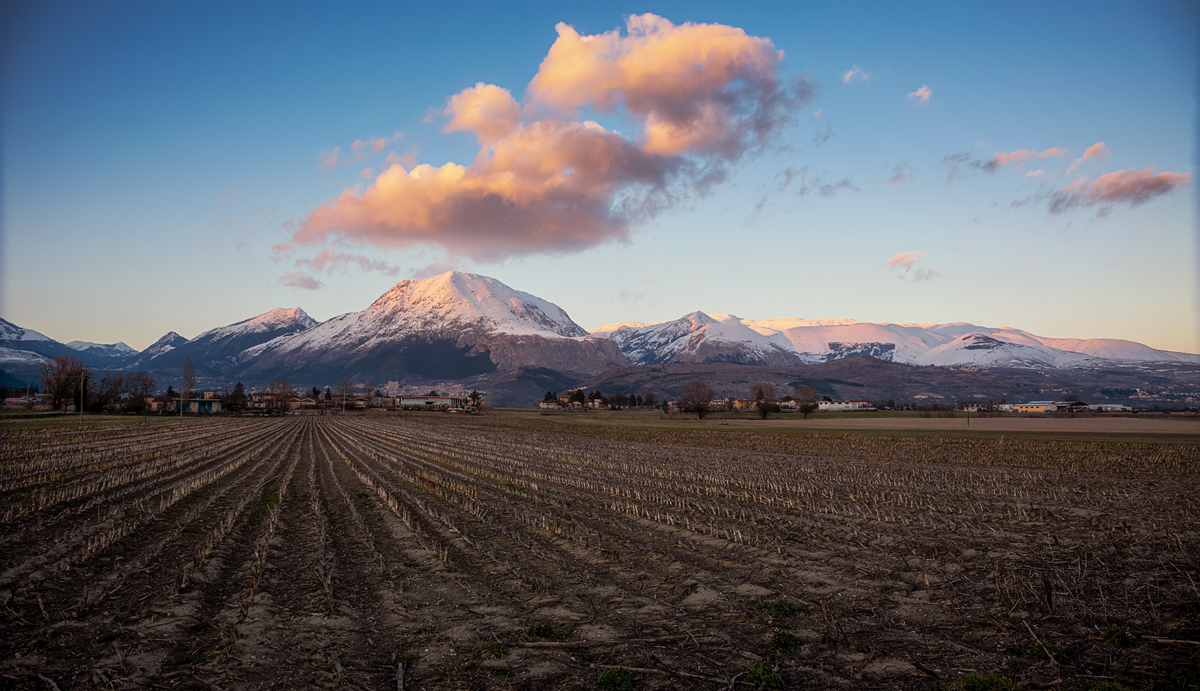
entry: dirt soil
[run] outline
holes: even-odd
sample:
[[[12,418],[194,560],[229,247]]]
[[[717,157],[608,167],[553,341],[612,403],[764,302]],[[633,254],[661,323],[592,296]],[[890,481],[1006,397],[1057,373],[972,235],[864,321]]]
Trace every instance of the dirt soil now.
[[[532,417],[412,414],[197,421],[166,425],[4,430],[0,439],[0,688],[397,689],[793,688],[884,689],[962,688],[988,674],[1033,688],[1191,688],[1200,681],[1200,453],[1195,445],[781,434],[549,423]]]

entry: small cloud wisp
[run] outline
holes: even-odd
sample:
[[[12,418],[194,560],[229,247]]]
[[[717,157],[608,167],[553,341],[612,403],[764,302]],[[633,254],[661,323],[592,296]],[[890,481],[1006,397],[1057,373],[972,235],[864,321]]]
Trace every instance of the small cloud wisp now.
[[[1107,215],[1116,204],[1140,205],[1188,186],[1192,177],[1191,173],[1157,172],[1153,168],[1122,170],[1105,174],[1093,180],[1083,178],[1051,194],[1049,212],[1057,214],[1076,207],[1098,207],[1099,215]]]

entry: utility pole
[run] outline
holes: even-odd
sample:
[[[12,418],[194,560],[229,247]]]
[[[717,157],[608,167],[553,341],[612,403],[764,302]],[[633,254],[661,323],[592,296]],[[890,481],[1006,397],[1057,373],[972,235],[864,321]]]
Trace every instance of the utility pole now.
[[[80,424],[83,425],[83,410],[86,399],[86,371],[81,371],[80,376],[81,380],[80,385],[81,386],[79,407],[80,417]]]
[[[970,402],[969,391],[969,385],[966,385],[966,402],[964,407],[966,411],[967,417],[967,428],[969,428],[970,414],[969,406]]]

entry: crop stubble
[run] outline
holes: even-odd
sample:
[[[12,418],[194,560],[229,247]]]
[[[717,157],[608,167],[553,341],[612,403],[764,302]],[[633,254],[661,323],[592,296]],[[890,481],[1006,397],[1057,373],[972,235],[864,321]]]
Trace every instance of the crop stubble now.
[[[8,432],[3,436],[0,517],[0,598],[5,634],[0,641],[0,686],[71,688],[261,688],[592,688],[601,671],[615,665],[633,670],[641,688],[740,686],[751,667],[766,668],[788,687],[930,688],[974,671],[993,672],[1034,685],[1062,681],[1070,688],[1111,677],[1134,683],[1159,683],[1185,672],[1193,646],[1160,642],[1120,651],[1100,639],[1116,623],[1149,640],[1199,639],[1196,447],[872,438],[796,438],[620,429],[558,430],[427,416],[346,417],[210,421],[167,427]]]

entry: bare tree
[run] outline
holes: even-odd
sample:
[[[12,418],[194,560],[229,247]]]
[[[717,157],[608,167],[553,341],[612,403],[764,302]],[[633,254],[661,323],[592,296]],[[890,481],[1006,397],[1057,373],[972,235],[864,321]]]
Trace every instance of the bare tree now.
[[[694,382],[686,385],[681,403],[682,410],[685,412],[693,412],[698,415],[698,419],[702,420],[708,411],[709,405],[713,395],[712,390],[707,384],[700,382]]]
[[[344,414],[347,397],[352,396],[356,393],[357,386],[352,379],[343,377],[339,385],[339,390],[338,392],[342,400],[342,411]]]
[[[802,413],[805,420],[809,414],[815,413],[819,408],[818,399],[818,393],[816,389],[810,386],[804,385],[798,385],[794,388],[793,397],[798,403],[798,411]]]
[[[647,392],[643,399],[643,406],[652,409],[656,407],[657,401],[656,395],[652,392]]]
[[[780,411],[780,406],[776,402],[766,399],[761,399],[756,402],[756,411],[764,421],[771,413],[776,413]]]
[[[180,409],[180,416],[181,418],[190,398],[191,392],[195,384],[195,372],[189,356],[185,358],[182,374],[183,378],[183,389],[181,394]]]
[[[96,398],[98,407],[102,410],[111,404],[118,401],[125,389],[124,384],[125,378],[123,373],[106,370],[97,383],[91,389]]]
[[[67,355],[60,355],[51,360],[42,363],[39,367],[43,392],[50,395],[54,409],[59,410],[64,402],[74,396],[82,381],[83,371],[85,367],[83,363],[75,357]]]
[[[130,399],[130,405],[135,412],[148,412],[149,407],[146,402],[146,398],[153,395],[156,390],[156,382],[153,376],[143,371],[138,371],[125,378],[125,390]]]
[[[774,386],[769,383],[763,382],[755,385],[752,390],[751,394],[751,398],[756,401],[776,401]]]
[[[377,389],[375,382],[370,379],[366,379],[362,385],[362,391],[364,395],[369,398],[373,398]]]

